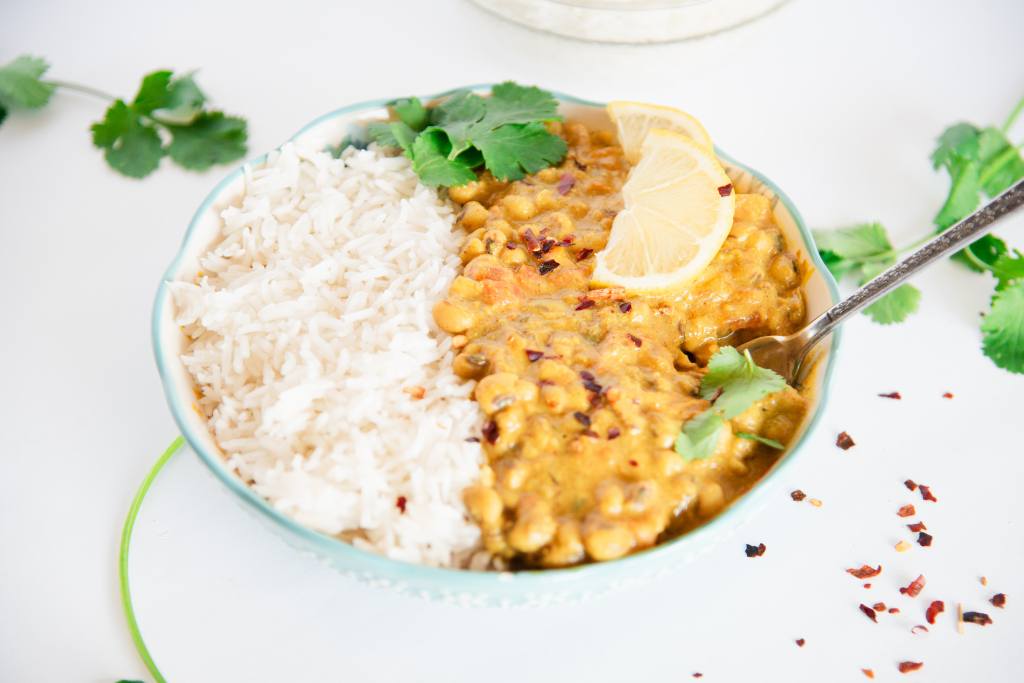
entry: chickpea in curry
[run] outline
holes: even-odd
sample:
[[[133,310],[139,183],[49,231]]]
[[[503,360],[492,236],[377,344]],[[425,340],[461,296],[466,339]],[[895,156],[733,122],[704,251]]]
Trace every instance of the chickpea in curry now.
[[[731,232],[708,268],[680,291],[649,296],[589,287],[595,252],[605,246],[614,217],[622,207],[621,189],[631,168],[612,134],[572,122],[548,124],[569,143],[564,162],[514,182],[499,182],[486,172],[474,182],[449,189],[449,197],[462,207],[459,222],[467,234],[461,250],[462,271],[433,311],[438,326],[453,335],[455,373],[476,383],[474,396],[487,420],[481,441],[487,460],[478,483],[464,492],[467,509],[481,529],[485,549],[514,567],[559,567],[618,558],[684,532],[708,520],[753,485],[778,458],[780,451],[733,434],[746,431],[785,443],[791,439],[805,414],[805,399],[792,387],[768,396],[737,417],[711,457],[687,462],[672,447],[683,423],[710,406],[697,395],[705,364],[721,344],[737,345],[759,335],[792,333],[806,318],[802,289],[804,267],[788,249],[765,196],[738,193]]]

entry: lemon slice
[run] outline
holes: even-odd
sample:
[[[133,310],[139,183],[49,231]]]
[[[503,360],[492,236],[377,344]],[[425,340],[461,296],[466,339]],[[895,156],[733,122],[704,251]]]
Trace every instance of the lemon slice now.
[[[735,199],[730,180],[713,153],[680,133],[652,128],[641,145],[639,162],[633,167],[622,189],[624,208],[615,218],[606,247],[597,254],[592,280],[596,286],[616,286],[639,292],[661,291],[682,286],[703,270],[716,254],[730,231],[735,209]]]
[[[686,112],[670,107],[626,101],[615,101],[607,104],[607,111],[612,121],[616,126],[620,144],[628,161],[635,164],[640,158],[642,144],[648,132],[655,128],[681,133],[708,150],[713,151],[713,146],[710,136],[698,120]]]

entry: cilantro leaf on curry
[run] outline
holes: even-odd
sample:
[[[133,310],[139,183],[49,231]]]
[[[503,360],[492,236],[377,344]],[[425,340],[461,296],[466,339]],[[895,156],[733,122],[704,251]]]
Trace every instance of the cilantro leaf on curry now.
[[[424,107],[416,97],[399,100],[391,105],[398,122],[376,122],[367,127],[371,139],[383,146],[400,148],[412,160],[414,169],[425,185],[449,187],[475,180],[475,169],[482,166],[500,180],[515,180],[557,163],[565,156],[567,148],[564,140],[546,129],[544,122],[558,120],[557,102],[551,94],[538,88],[506,82],[493,87],[489,98],[466,90],[454,92],[432,108]],[[395,124],[406,126],[396,130]]]
[[[688,460],[702,459],[710,456],[714,451],[726,426],[726,421],[742,413],[767,395],[783,390],[786,386],[785,380],[772,370],[760,367],[755,364],[749,353],[741,353],[732,347],[721,347],[709,360],[706,373],[702,379],[699,395],[712,403],[710,407],[685,423],[675,442],[675,451]],[[741,438],[752,439],[773,447],[783,448],[777,441],[743,432]]]

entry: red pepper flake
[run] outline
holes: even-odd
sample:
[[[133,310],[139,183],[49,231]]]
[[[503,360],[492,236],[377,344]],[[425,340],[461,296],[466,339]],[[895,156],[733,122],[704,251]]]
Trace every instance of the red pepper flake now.
[[[627,301],[623,301],[618,304],[619,311],[623,313],[627,313],[631,311],[632,307],[631,303]]]
[[[526,349],[525,352],[527,357],[530,362],[535,362],[543,357],[543,352],[536,350]]]
[[[946,399],[952,399],[954,398],[954,394],[950,392],[946,392],[941,396]]]
[[[870,679],[874,679],[874,673],[872,669],[866,668],[862,668],[861,670],[864,675],[868,678]]]
[[[871,607],[877,612],[883,612],[887,610],[886,606],[884,602],[877,602]]]
[[[599,396],[601,394],[603,387],[599,384],[593,381],[588,380],[583,382],[583,386],[588,390],[594,393]]]
[[[922,625],[916,625],[911,628],[911,633],[916,635],[922,633],[926,633],[930,631],[926,626]]]
[[[540,247],[540,242],[536,234],[532,230],[531,228],[527,228],[523,233],[523,237],[528,249],[532,252],[538,251]]]
[[[576,257],[576,261],[581,261],[586,259],[593,254],[593,249],[589,248],[584,248],[579,251]]]
[[[515,250],[518,246],[517,242],[512,241],[508,241],[510,242],[506,242],[506,248],[510,250]]]
[[[790,496],[794,501],[799,502],[806,498],[806,494],[801,490],[798,489],[791,492]]]
[[[478,443],[480,442],[480,438],[478,437],[472,436],[465,439],[466,442],[474,443]]]
[[[926,525],[922,522],[916,522],[908,525],[907,526],[909,530],[916,533],[926,530]]]
[[[927,501],[937,502],[937,498],[933,495],[929,486],[923,485],[918,485],[923,499]]]
[[[904,484],[909,490],[913,491],[917,489],[918,485],[912,480],[910,479],[906,479],[908,480],[905,480]]]
[[[717,188],[719,193],[721,197],[726,197],[732,194],[733,187],[731,183]]]
[[[847,432],[844,431],[839,434],[837,438],[836,445],[843,450],[847,450],[856,445],[854,441]]]
[[[910,597],[917,597],[926,585],[926,581],[924,575],[920,575],[907,586],[899,588],[900,593],[907,595]]]
[[[700,678],[704,675],[700,672],[694,672],[692,675],[693,678]]]
[[[552,259],[541,262],[538,267],[538,271],[542,276],[548,274],[560,266],[559,262],[555,260]]]
[[[483,437],[491,444],[495,443],[499,435],[499,430],[498,426],[494,420],[490,420],[485,423],[482,431]]]
[[[1006,603],[1006,598],[1005,594],[1001,593],[997,593],[990,599],[990,603],[994,606],[998,608],[1004,608]]]
[[[540,251],[540,255],[546,254],[556,245],[556,241],[549,238],[545,238],[541,244]]]
[[[396,506],[400,511],[401,514],[404,514],[406,512],[407,498],[404,496],[398,496],[396,502]]]
[[[879,397],[897,400],[899,400],[902,398],[900,392],[894,391],[895,392],[883,393],[878,394]]]
[[[631,459],[628,461],[630,466],[635,467],[639,466],[638,465],[638,463],[636,460],[632,459]]]
[[[890,614],[896,614],[900,612],[899,608],[893,607],[891,607],[886,611]]]
[[[585,429],[582,433],[582,435],[592,438],[599,438],[599,435],[594,431],[590,429]]]
[[[962,622],[971,623],[978,625],[983,626],[993,623],[989,615],[979,612],[971,611],[963,613]]]
[[[795,640],[795,643],[799,646],[797,647],[802,647],[806,644],[804,643],[806,642],[804,638],[800,638]]]
[[[880,574],[882,570],[882,566],[880,564],[876,569],[866,564],[857,569],[852,568],[846,569],[846,572],[859,579],[871,578]]]
[[[559,241],[558,244],[559,246],[566,247],[571,246],[575,241],[575,234],[568,234]]]
[[[574,310],[579,311],[585,310],[593,307],[597,304],[595,301],[586,297],[581,297],[578,304]]]
[[[868,589],[870,589],[872,585],[870,582],[863,584],[863,588]]]
[[[903,661],[898,664],[898,670],[902,673],[907,673],[919,670],[923,667],[923,663],[921,662]]]
[[[897,514],[901,517],[907,517],[912,516],[916,514],[916,510],[913,504],[908,504],[899,508]]]
[[[585,370],[578,372],[581,378],[586,381],[594,381],[595,377],[590,371]]]
[[[621,433],[620,429],[617,427],[612,427],[608,429],[607,437],[609,440],[613,440],[619,437]],[[635,461],[630,460],[630,464],[635,466]]]
[[[926,619],[928,623],[934,625],[937,616],[945,611],[944,602],[940,600],[935,600],[926,608]]]
[[[633,343],[638,348],[642,346],[642,340],[631,333],[627,333],[627,336]]]
[[[573,417],[581,424],[586,427],[591,427],[591,418],[586,414],[579,411],[573,412]]]
[[[560,195],[564,195],[568,194],[576,183],[576,179],[571,173],[563,173],[557,184],[557,189]]]
[[[923,531],[919,533],[917,543],[924,547],[928,547],[932,545],[933,536]]]
[[[755,546],[746,543],[745,553],[748,558],[760,557],[764,554],[766,550],[766,546],[763,542]]]
[[[860,604],[859,609],[874,622],[877,623],[877,616],[875,610],[871,607],[864,604]]]

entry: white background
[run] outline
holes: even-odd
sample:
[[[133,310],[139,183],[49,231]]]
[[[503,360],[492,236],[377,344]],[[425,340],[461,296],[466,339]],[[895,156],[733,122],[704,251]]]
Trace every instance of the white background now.
[[[170,681],[683,681],[702,670],[705,680],[861,681],[860,667],[872,667],[878,680],[903,680],[894,665],[905,658],[926,662],[908,681],[1011,680],[1024,664],[1024,554],[1017,501],[1024,472],[1021,399],[1024,378],[997,370],[980,353],[977,325],[992,283],[945,262],[919,278],[922,310],[905,325],[883,328],[860,318],[849,324],[827,414],[812,441],[775,490],[774,501],[735,537],[673,579],[584,606],[532,612],[455,609],[392,596],[349,583],[289,549],[251,521],[188,452],[174,459],[141,513],[132,570],[141,624],[159,665]],[[0,3],[0,63],[29,51],[52,61],[52,75],[130,96],[144,71],[201,68],[198,80],[221,108],[250,117],[252,154],[270,149],[320,113],[357,101],[511,78],[599,100],[622,98],[678,105],[700,116],[721,147],[779,182],[815,228],[880,218],[902,244],[922,234],[943,199],[947,181],[930,169],[928,158],[936,134],[956,119],[998,124],[1024,91],[1023,2],[797,0],[759,22],[708,39],[657,47],[597,46],[530,32],[459,0],[344,2],[55,2],[7,0]],[[13,113],[0,130],[0,427],[0,681],[103,682],[147,676],[130,643],[117,600],[115,561],[120,526],[135,487],[176,430],[164,403],[150,351],[148,317],[155,286],[196,206],[227,168],[196,176],[166,164],[141,183],[114,175],[91,146],[87,130],[105,106],[84,96],[60,92],[41,113]],[[991,612],[996,624],[957,635],[948,614],[927,636],[909,634],[931,598]],[[909,535],[894,510],[912,500],[935,536],[934,547],[897,554],[891,546]],[[865,591],[843,568],[881,562],[885,572]],[[856,608],[879,599],[904,610],[873,625]],[[925,503],[900,485],[907,476],[933,485],[940,502]],[[912,601],[895,590],[921,572],[929,579],[924,595]],[[787,491],[798,487],[825,502],[821,509],[790,501]],[[1000,232],[1024,245],[1024,220],[1016,218]],[[859,444],[844,454],[832,444],[844,428]],[[743,542],[768,544],[764,558],[744,558]],[[984,602],[996,590],[1010,595],[1004,612]],[[903,392],[902,402],[875,397],[891,389]]]

